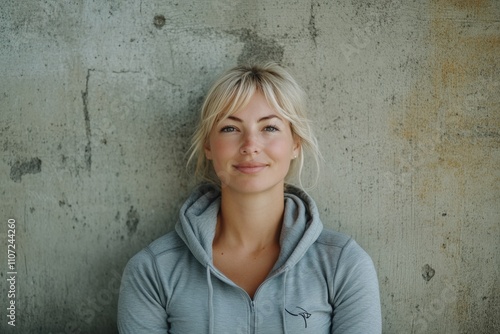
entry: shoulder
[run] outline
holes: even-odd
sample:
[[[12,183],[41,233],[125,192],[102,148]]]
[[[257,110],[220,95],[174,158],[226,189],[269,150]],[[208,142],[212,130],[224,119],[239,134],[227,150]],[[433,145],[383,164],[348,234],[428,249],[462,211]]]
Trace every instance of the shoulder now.
[[[321,256],[329,258],[334,269],[334,285],[338,288],[346,285],[351,286],[362,286],[377,285],[377,276],[373,262],[369,254],[351,237],[345,234],[328,229],[324,229],[318,238],[317,243]]]
[[[324,245],[332,247],[340,248],[344,248],[351,240],[353,240],[351,237],[343,233],[335,231],[331,229],[327,228],[323,228],[323,229],[320,235],[317,240],[318,243]]]
[[[168,233],[150,243],[146,248],[153,256],[160,256],[165,253],[169,253],[185,246],[185,244],[175,231],[172,231]]]
[[[370,267],[373,266],[371,258],[367,252],[351,237],[343,233],[332,230],[333,229],[324,228],[317,240],[316,243],[333,257],[338,260],[337,265],[341,266],[345,265],[349,267],[355,265],[362,265]]]
[[[316,243],[323,246],[323,247],[342,254],[345,255],[345,253],[362,255],[366,253],[353,238],[346,234],[327,228],[324,228],[316,241]]]
[[[171,231],[155,240],[148,245],[137,253],[128,261],[127,265],[127,269],[145,269],[145,267],[155,266],[157,261],[159,257],[170,254],[174,253],[177,251],[183,250],[186,246],[175,231]]]

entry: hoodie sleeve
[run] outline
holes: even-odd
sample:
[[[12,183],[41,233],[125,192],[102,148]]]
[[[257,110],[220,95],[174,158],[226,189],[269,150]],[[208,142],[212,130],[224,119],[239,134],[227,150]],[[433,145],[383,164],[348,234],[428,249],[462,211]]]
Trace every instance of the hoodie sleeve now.
[[[117,317],[119,333],[124,334],[164,334],[168,333],[166,305],[162,288],[158,277],[156,264],[152,254],[146,249],[144,249],[129,260],[125,268],[121,283],[118,305],[118,313]]]
[[[372,260],[366,252],[351,238],[344,247],[339,258],[333,286],[333,304],[332,333],[339,334],[363,334],[367,333],[378,334],[382,332],[381,312],[378,279]]]

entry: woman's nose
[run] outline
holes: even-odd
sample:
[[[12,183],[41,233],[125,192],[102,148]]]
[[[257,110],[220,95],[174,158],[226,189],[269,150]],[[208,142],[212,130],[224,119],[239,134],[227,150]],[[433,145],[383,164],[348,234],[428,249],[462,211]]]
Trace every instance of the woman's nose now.
[[[253,154],[257,154],[261,151],[261,146],[258,141],[256,137],[252,134],[246,134],[243,140],[244,140],[240,149],[240,153],[244,155]]]

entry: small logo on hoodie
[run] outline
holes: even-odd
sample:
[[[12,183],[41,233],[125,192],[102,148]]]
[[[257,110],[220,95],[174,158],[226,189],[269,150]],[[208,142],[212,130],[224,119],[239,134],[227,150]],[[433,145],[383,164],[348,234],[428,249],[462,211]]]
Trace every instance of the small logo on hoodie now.
[[[297,306],[296,307],[292,312],[285,308],[286,312],[291,315],[294,316],[300,316],[303,318],[305,326],[306,329],[307,327],[307,318],[308,320],[311,316],[311,314],[306,310],[301,307]]]

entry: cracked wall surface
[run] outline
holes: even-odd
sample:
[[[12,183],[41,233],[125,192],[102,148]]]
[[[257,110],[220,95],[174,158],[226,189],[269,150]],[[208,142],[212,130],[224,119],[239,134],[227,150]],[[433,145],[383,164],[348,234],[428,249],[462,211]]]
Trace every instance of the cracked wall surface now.
[[[309,112],[325,159],[319,184],[309,191],[316,200],[325,225],[353,236],[374,260],[380,283],[384,333],[500,333],[500,11],[500,2],[494,0],[376,1],[242,1],[131,1],[3,1],[0,11],[0,217],[0,309],[7,310],[7,220],[16,219],[17,311],[16,327],[9,326],[3,312],[0,333],[116,333],[116,306],[120,276],[128,259],[154,239],[173,229],[179,207],[193,185],[191,170],[185,167],[187,150],[202,100],[213,79],[223,70],[240,63],[274,60],[286,65],[308,93]]]

